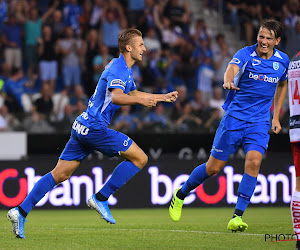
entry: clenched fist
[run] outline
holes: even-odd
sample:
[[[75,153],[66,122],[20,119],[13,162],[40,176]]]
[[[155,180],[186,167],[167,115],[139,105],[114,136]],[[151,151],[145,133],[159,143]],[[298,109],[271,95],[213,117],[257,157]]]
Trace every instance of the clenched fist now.
[[[178,96],[178,92],[176,91],[175,91],[165,94],[165,100],[163,101],[168,102],[174,102],[176,101]]]

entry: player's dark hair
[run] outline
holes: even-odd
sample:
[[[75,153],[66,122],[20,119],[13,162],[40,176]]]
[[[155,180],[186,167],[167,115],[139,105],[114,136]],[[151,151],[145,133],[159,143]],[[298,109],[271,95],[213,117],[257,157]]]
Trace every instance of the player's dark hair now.
[[[130,28],[129,29],[125,29],[119,36],[118,41],[118,45],[120,52],[120,53],[124,53],[126,50],[126,45],[131,44],[133,38],[137,36],[141,36],[142,38],[142,34],[138,29]]]
[[[266,28],[270,31],[273,31],[276,39],[280,37],[281,37],[283,31],[283,27],[281,23],[274,19],[266,19],[261,22],[259,29],[262,28]]]

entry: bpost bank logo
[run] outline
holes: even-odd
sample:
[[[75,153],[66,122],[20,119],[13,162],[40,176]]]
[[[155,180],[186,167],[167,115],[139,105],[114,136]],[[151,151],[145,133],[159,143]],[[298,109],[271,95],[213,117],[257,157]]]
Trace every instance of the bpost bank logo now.
[[[103,177],[103,172],[102,167],[92,167],[90,175],[71,176],[69,179],[58,185],[43,198],[36,206],[42,206],[48,203],[54,207],[63,206],[85,206],[87,200],[93,193],[98,192],[110,176],[105,179]],[[206,183],[199,186],[186,197],[184,204],[190,204],[198,200],[206,204],[216,204],[220,203],[235,204],[237,200],[235,188],[242,178],[241,174],[234,173],[234,168],[231,166],[226,166],[220,174],[210,178],[215,184],[213,193],[207,191]],[[278,201],[287,204],[291,201],[291,193],[295,188],[295,175],[294,166],[290,166],[289,169],[290,174],[286,173],[271,174],[269,175],[259,174],[257,184],[252,198],[250,202],[256,204],[274,204]],[[35,169],[31,167],[27,167],[21,175],[16,168],[8,168],[0,172],[0,205],[11,207],[19,205],[41,177],[35,174]],[[162,169],[157,166],[149,166],[148,171],[144,171],[145,175],[150,174],[146,179],[150,179],[151,204],[156,205],[168,205],[175,189],[181,186],[188,179],[189,175],[185,174],[177,175],[174,180],[169,175],[158,172]],[[108,201],[110,205],[116,205],[118,201],[114,196],[111,196]],[[149,190],[145,190],[144,197],[148,196]]]

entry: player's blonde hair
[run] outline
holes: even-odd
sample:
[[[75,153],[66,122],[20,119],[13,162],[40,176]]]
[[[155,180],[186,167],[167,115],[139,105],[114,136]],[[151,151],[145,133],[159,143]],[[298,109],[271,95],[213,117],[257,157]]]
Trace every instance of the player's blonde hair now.
[[[130,28],[129,29],[125,29],[119,36],[118,41],[118,45],[120,53],[124,53],[126,50],[127,52],[126,45],[132,45],[132,39],[137,36],[141,36],[142,38],[142,34],[138,29]]]

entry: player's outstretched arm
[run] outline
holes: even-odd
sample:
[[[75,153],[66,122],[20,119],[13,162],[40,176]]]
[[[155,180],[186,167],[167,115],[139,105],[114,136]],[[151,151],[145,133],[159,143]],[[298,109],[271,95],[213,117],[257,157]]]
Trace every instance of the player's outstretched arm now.
[[[272,122],[272,131],[276,134],[278,134],[281,130],[282,129],[281,126],[279,119],[280,111],[282,107],[285,97],[287,89],[287,80],[286,80],[282,82],[279,82],[276,88],[276,89],[274,97],[274,112]]]
[[[170,92],[166,94],[155,94],[143,92],[136,90],[129,92],[129,95],[133,96],[137,96],[143,98],[147,98],[151,97],[156,99],[157,102],[162,102],[160,101],[167,102],[174,102],[176,101],[178,96],[178,92],[176,91]]]
[[[174,92],[170,92],[166,94],[158,94],[156,95],[157,101],[170,102],[174,102],[176,101],[178,97],[178,92],[176,91],[172,91]]]
[[[125,94],[122,89],[112,89],[112,103],[116,104],[117,105],[131,105],[140,104],[147,107],[151,107],[156,106],[157,101],[156,101],[155,97],[151,96],[152,95],[142,97],[131,93],[135,91],[128,92],[131,94]]]

